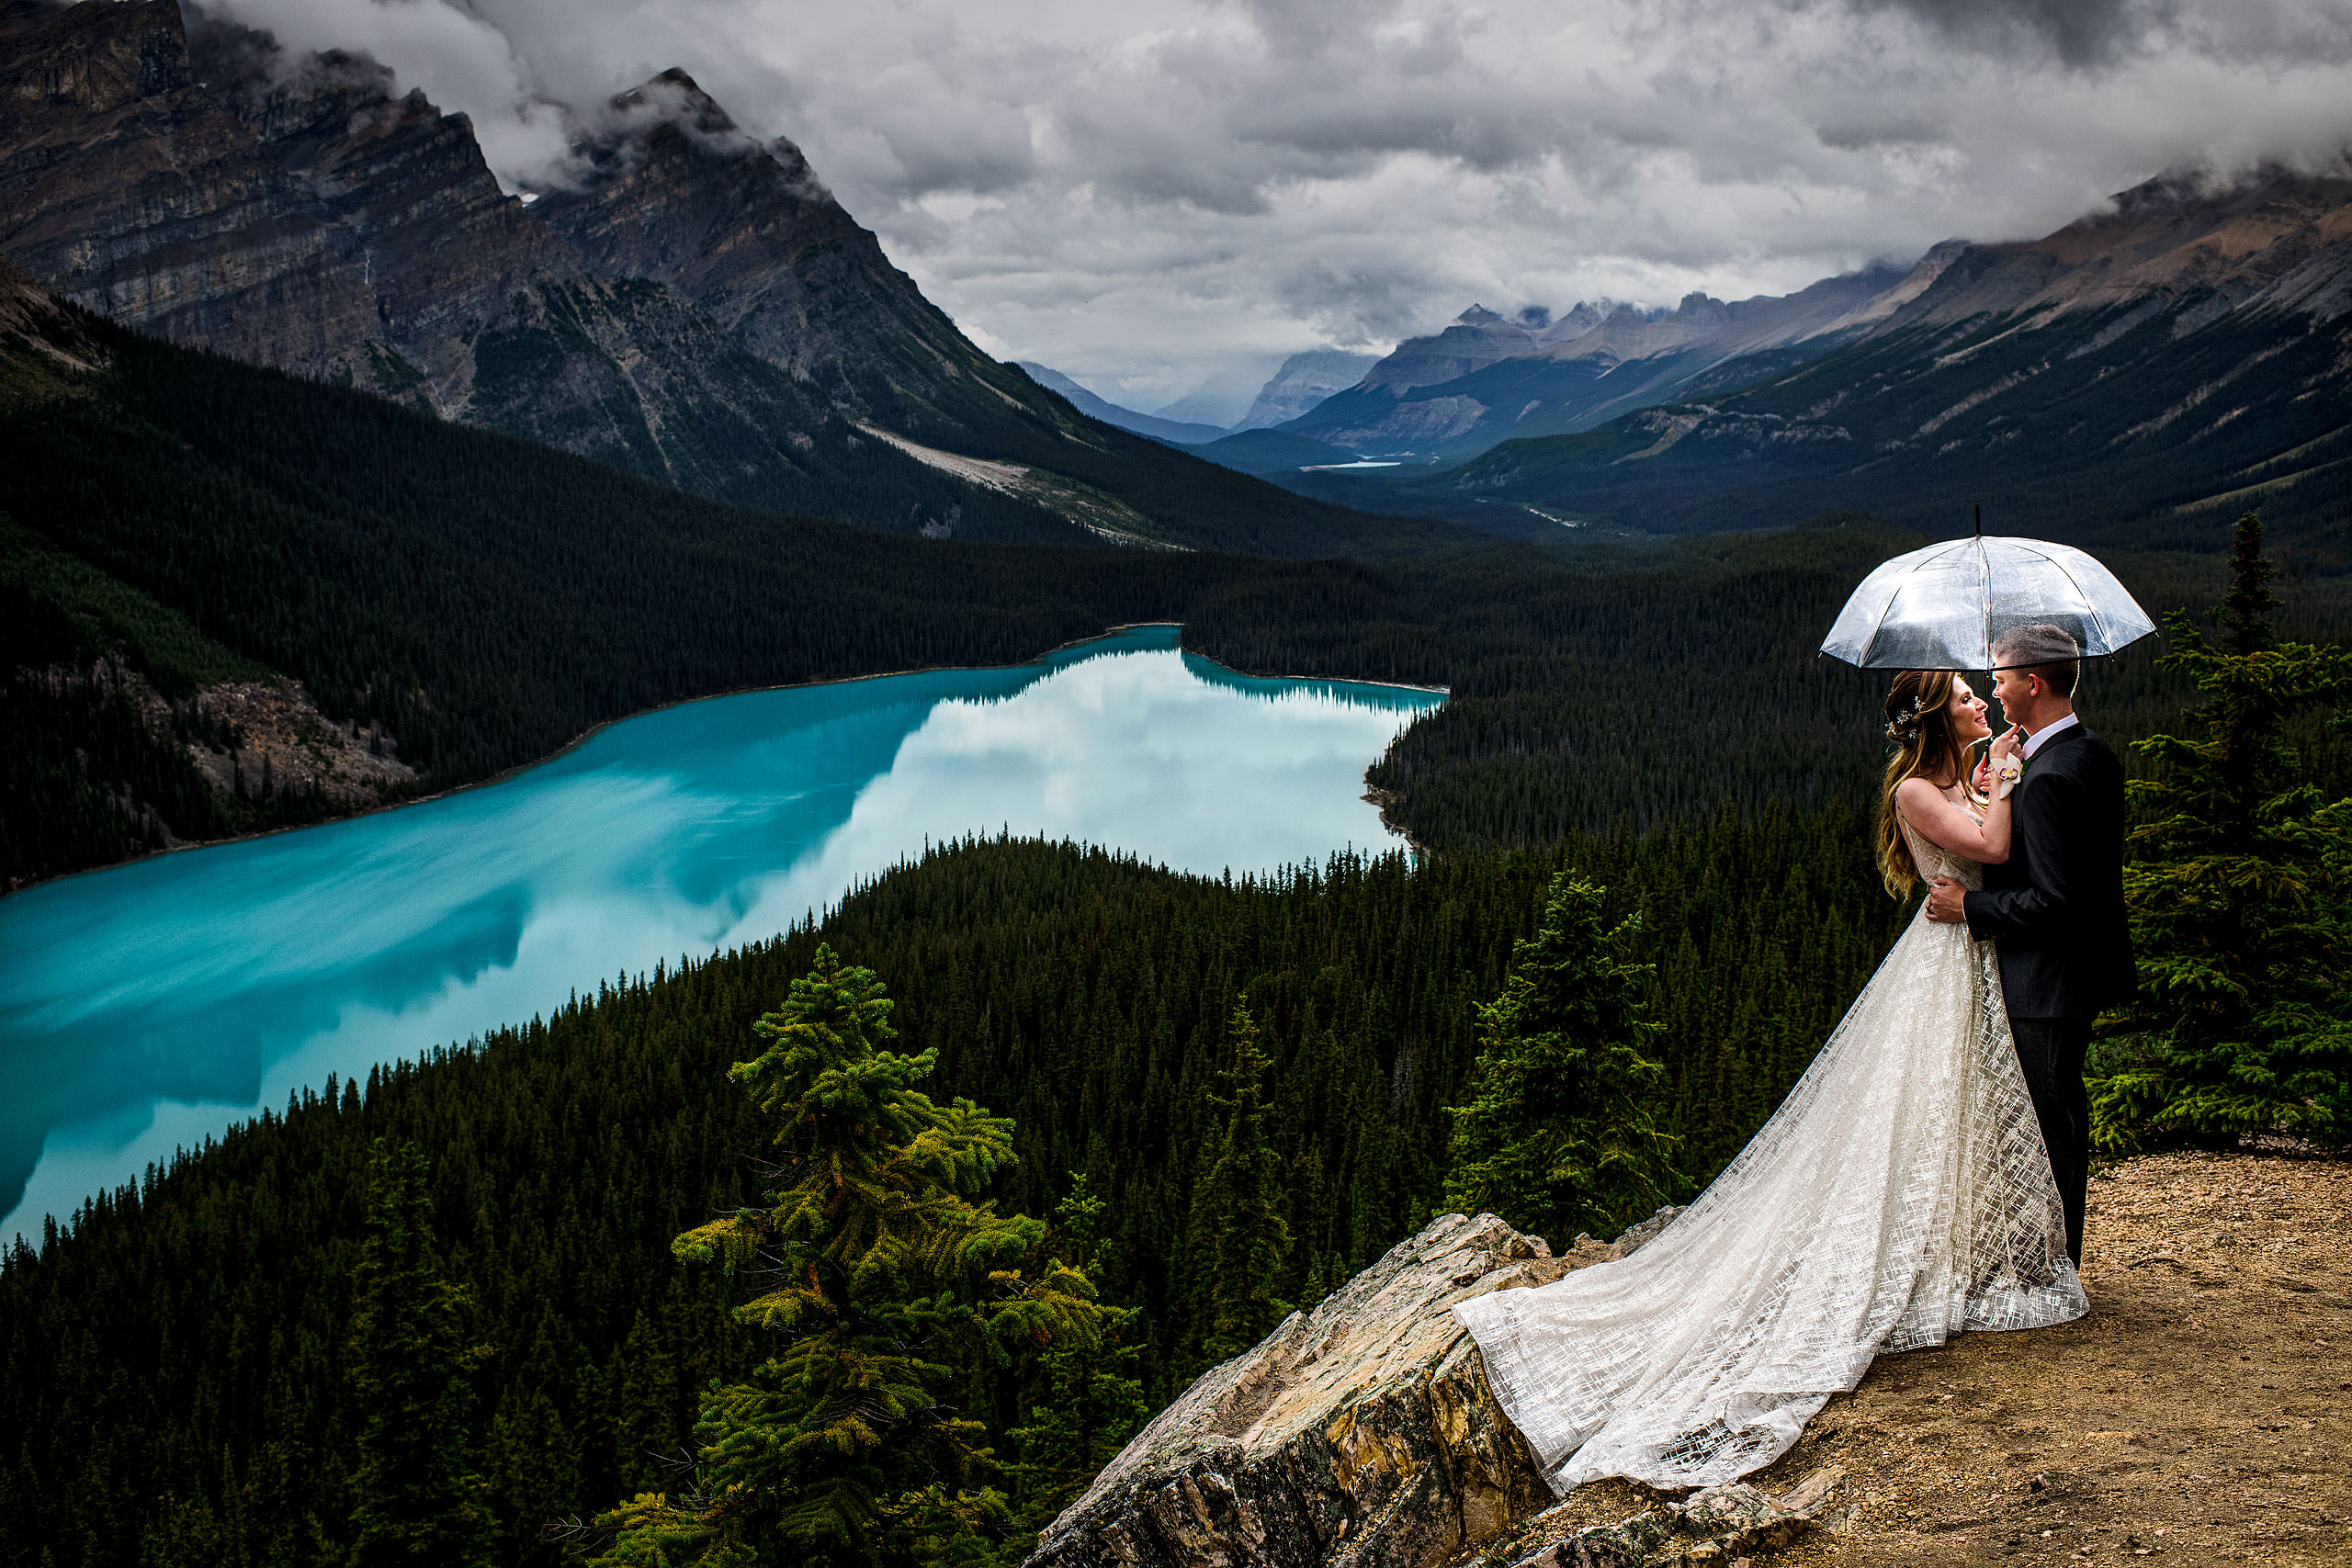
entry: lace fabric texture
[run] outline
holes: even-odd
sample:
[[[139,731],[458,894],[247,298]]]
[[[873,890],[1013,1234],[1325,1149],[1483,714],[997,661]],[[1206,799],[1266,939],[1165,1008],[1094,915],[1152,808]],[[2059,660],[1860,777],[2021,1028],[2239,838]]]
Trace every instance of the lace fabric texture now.
[[[1789,1449],[1832,1393],[1852,1389],[1878,1354],[1940,1344],[1956,1332],[2046,1326],[2085,1314],[2088,1305],[2067,1254],[2061,1201],[2007,1027],[1993,944],[1973,942],[1964,926],[1931,923],[1921,909],[1774,1116],[1694,1203],[1633,1257],[1580,1269],[1548,1286],[1494,1292],[1451,1309],[1476,1339],[1495,1396],[1532,1449],[1555,1493],[1609,1475],[1665,1486],[1720,1485],[1768,1464]],[[1981,886],[1981,867],[1948,855],[1904,826],[1922,874]]]

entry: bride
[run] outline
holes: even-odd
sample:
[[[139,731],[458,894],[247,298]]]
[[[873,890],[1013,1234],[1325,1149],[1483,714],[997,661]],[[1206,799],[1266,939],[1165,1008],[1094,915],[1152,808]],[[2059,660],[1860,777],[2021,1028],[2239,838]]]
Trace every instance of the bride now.
[[[1930,922],[1916,916],[1781,1108],[1698,1200],[1634,1256],[1576,1271],[1547,1286],[1491,1292],[1452,1308],[1477,1342],[1492,1390],[1558,1492],[1609,1475],[1669,1487],[1719,1484],[1764,1466],[1785,1451],[1833,1393],[1851,1390],[1878,1354],[1940,1344],[1956,1332],[2037,1327],[2080,1317],[2088,1306],[2069,1258],[2061,1202],[2006,1019],[1993,944],[1973,942],[1965,926]],[[1887,697],[1888,736],[1898,746],[1880,792],[1876,860],[1892,895],[1942,875],[1977,888],[1983,864],[2006,861],[2011,830],[2006,788],[1988,800],[1968,787],[1967,752],[1989,734],[1984,702],[1950,671],[1904,671]],[[1991,746],[1996,769],[2019,746],[2014,728]]]

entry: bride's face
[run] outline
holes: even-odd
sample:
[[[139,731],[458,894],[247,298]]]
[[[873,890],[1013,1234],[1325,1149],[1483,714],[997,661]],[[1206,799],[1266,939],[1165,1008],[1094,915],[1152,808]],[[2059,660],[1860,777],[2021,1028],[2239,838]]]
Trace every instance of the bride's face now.
[[[1965,680],[1955,677],[1947,710],[1954,734],[1962,744],[1985,738],[1990,735],[1986,702],[1976,696]]]

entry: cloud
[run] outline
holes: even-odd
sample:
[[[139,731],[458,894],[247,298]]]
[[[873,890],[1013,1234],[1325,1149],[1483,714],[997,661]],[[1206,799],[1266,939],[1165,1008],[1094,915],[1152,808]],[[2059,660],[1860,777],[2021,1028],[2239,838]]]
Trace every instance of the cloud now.
[[[528,71],[498,28],[448,0],[200,0],[203,13],[273,34],[289,62],[312,52],[339,50],[369,55],[391,70],[401,92],[420,85],[442,110],[468,114],[489,164],[511,192],[520,182],[546,176],[568,161],[570,141],[563,107],[532,89]]]
[[[1153,407],[1209,375],[1321,343],[1374,347],[1439,326],[1474,299],[1503,311],[1598,297],[1668,304],[1694,288],[1723,297],[1784,290],[1878,258],[1909,259],[1940,238],[2038,235],[2169,166],[2322,158],[2352,144],[2352,0],[865,0],[854,7],[775,0],[206,0],[297,40],[365,46],[444,104],[469,109],[510,180],[548,164],[548,100],[584,104],[683,65],[750,131],[792,137],[831,188],[938,302],[993,347],[1051,364],[1135,406]]]

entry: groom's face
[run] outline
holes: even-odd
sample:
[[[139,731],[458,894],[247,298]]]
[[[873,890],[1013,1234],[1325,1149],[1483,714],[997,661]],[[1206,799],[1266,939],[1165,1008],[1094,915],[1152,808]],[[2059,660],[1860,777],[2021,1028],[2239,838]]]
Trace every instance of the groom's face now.
[[[2005,721],[2015,724],[2023,723],[2035,705],[2040,689],[2038,677],[2026,671],[1996,671],[1992,694],[2002,705]]]

